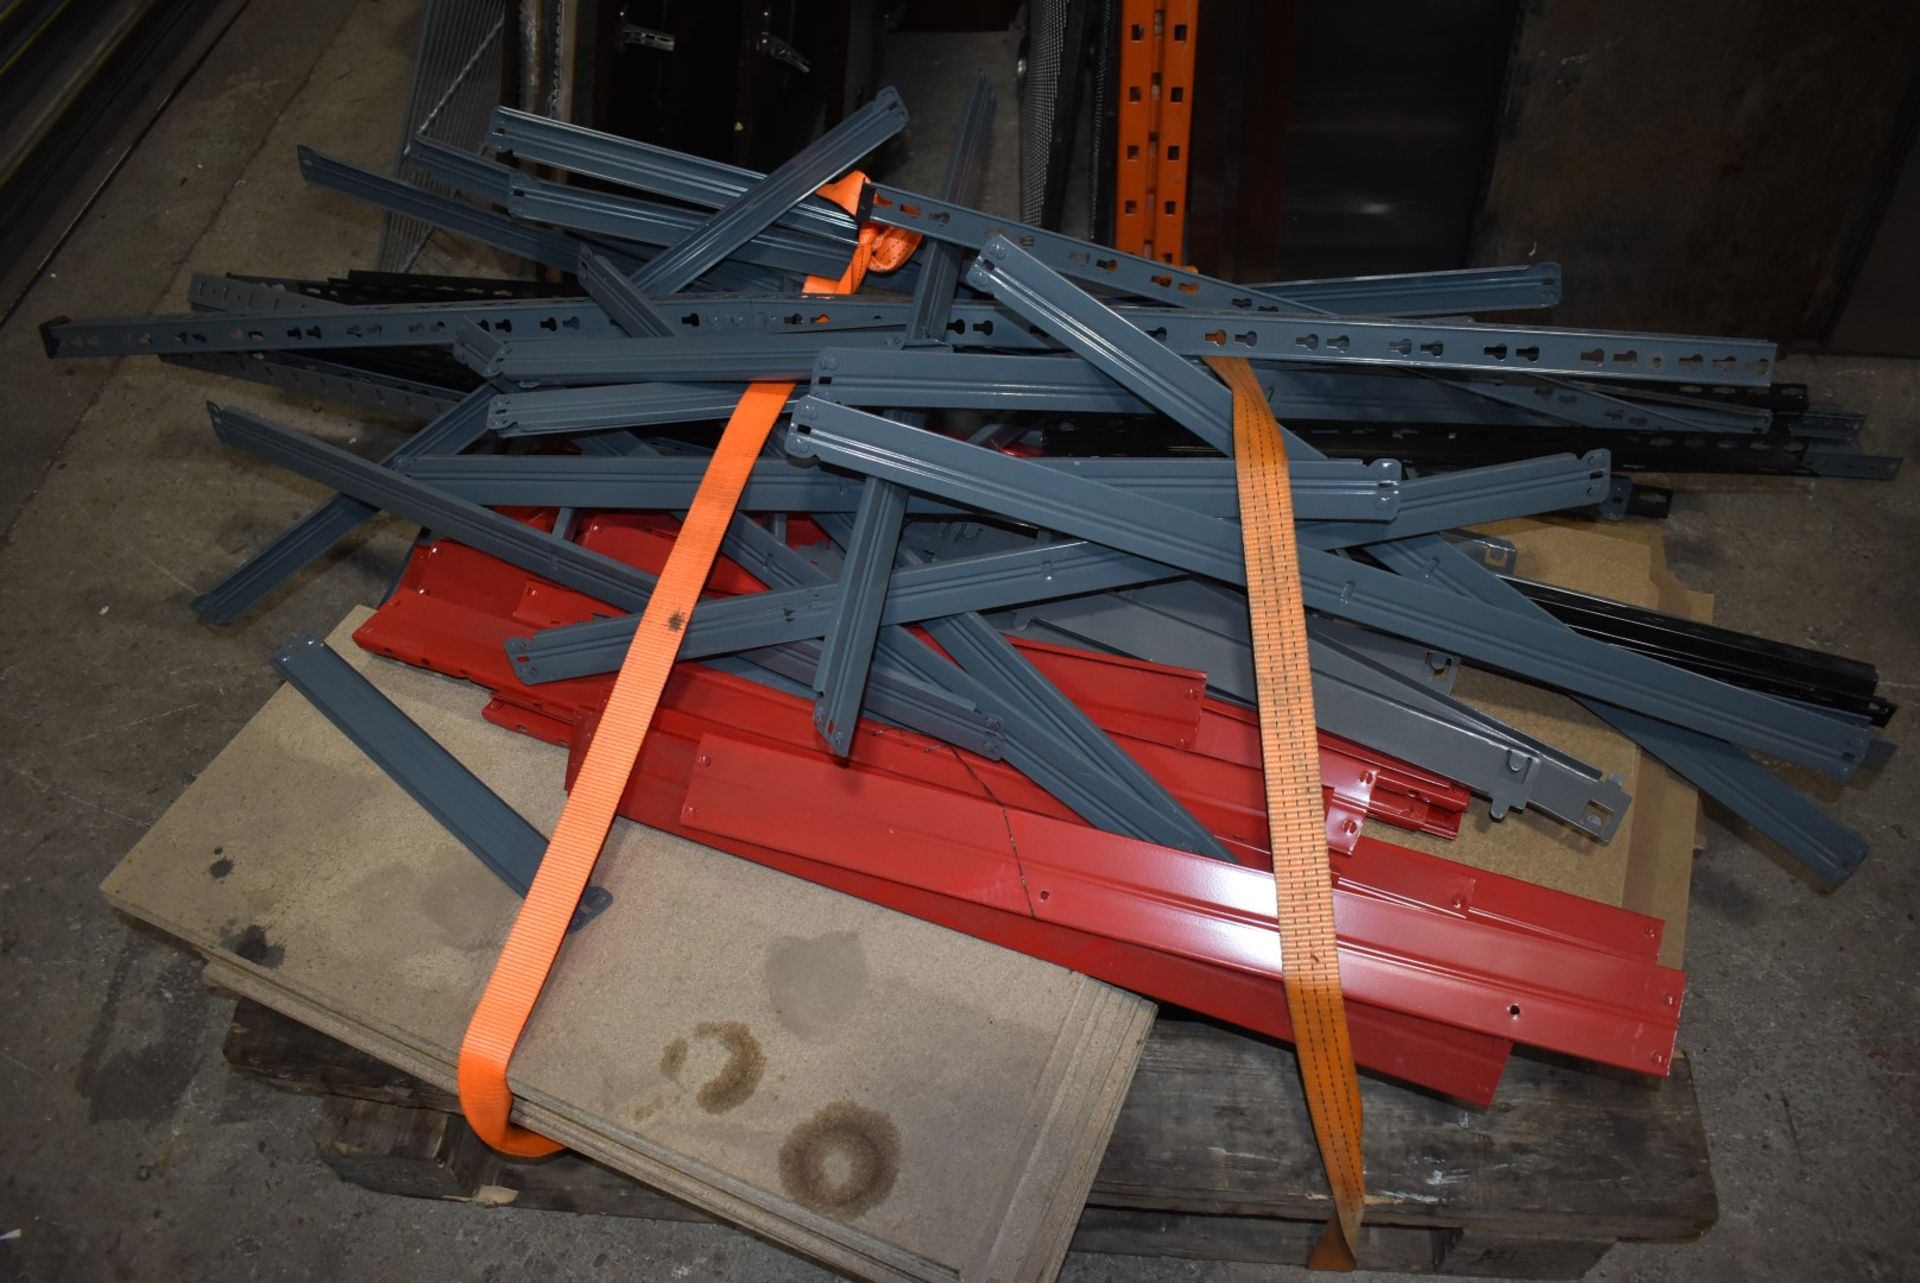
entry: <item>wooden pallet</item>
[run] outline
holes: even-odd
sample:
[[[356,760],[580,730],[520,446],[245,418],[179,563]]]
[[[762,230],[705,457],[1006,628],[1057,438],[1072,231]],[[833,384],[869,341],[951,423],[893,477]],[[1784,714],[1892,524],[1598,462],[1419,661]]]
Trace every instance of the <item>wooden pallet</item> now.
[[[1360,1254],[1363,1267],[1457,1276],[1568,1279],[1582,1276],[1616,1241],[1691,1242],[1714,1224],[1717,1205],[1690,1067],[1682,1057],[1665,1083],[1515,1056],[1492,1109],[1473,1111],[1383,1082],[1365,1081],[1370,1206]],[[1073,1241],[1075,1251],[1303,1264],[1326,1216],[1327,1199],[1291,1055],[1287,1048],[1209,1024],[1163,1017],[1155,1027]],[[251,1001],[241,999],[224,1047],[230,1066],[285,1090],[334,1097],[315,1135],[319,1156],[345,1180],[379,1192],[516,1207],[675,1220],[707,1220],[703,1214],[620,1174],[573,1155],[532,1163],[489,1151],[466,1127],[449,1095]]]

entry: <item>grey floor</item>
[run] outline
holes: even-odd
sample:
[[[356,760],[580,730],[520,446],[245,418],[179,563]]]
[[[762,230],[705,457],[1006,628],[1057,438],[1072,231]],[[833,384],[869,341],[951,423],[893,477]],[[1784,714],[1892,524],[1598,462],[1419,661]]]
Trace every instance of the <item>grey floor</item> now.
[[[327,628],[353,603],[374,601],[403,555],[408,531],[384,522],[242,626],[220,635],[193,623],[189,599],[315,501],[315,490],[218,447],[202,410],[209,396],[257,406],[365,450],[393,438],[395,429],[147,362],[48,363],[32,327],[47,316],[178,310],[191,270],[322,275],[371,262],[378,226],[367,210],[302,187],[293,161],[296,141],[376,165],[388,158],[417,4],[410,0],[255,0],[154,129],[0,338],[6,393],[0,496],[0,1076],[0,1278],[549,1278],[812,1279],[826,1276],[774,1247],[724,1228],[492,1210],[376,1197],[338,1183],[312,1156],[314,1105],[230,1076],[218,1056],[227,1004],[203,991],[191,957],[114,919],[96,884],[275,688],[265,655],[297,630]],[[1869,865],[1838,895],[1817,896],[1749,834],[1716,820],[1695,872],[1684,1043],[1695,1064],[1723,1207],[1721,1225],[1690,1247],[1618,1247],[1595,1272],[1596,1279],[1910,1278],[1920,1239],[1912,1213],[1920,1091],[1920,1010],[1916,1010],[1915,756],[1906,752],[1877,780],[1824,794],[1876,847]],[[1715,593],[1724,623],[1875,659],[1895,699],[1920,699],[1920,652],[1911,584],[1920,466],[1894,485],[1738,480],[1690,490],[1668,525],[1676,567],[1692,585]],[[897,41],[894,72],[919,121],[899,172],[932,187],[951,125],[953,89],[984,69],[1005,82],[1012,48],[995,38],[963,47]],[[1796,359],[1784,373],[1873,416],[1872,448],[1920,454],[1920,365]],[[1067,1279],[1293,1279],[1287,1269],[1075,1255]],[[1003,127],[994,170],[1010,173],[1012,139]],[[988,198],[1010,208],[1010,182]]]

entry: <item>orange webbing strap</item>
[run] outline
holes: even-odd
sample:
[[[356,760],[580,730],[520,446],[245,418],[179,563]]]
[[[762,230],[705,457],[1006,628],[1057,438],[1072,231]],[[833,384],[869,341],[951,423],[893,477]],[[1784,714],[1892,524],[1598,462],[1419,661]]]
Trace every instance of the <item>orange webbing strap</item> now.
[[[603,845],[679,649],[680,642],[752,468],[795,386],[791,383],[753,383],[739,401],[719,441],[647,605],[548,848],[466,1032],[458,1064],[459,1097],[470,1126],[485,1142],[506,1153],[532,1157],[557,1152],[559,1144],[510,1122],[513,1097],[507,1082],[508,1064],[532,1012]],[[839,282],[810,276],[805,289],[818,293],[851,293],[869,268],[886,271],[903,264],[918,242],[918,235],[883,233],[862,226],[851,263]],[[854,212],[865,177],[857,172],[821,189],[821,195]]]
[[[1351,1269],[1365,1198],[1362,1147],[1362,1109],[1340,978],[1309,661],[1287,457],[1280,429],[1248,363],[1239,357],[1207,359],[1233,392],[1235,462],[1250,608],[1264,775],[1283,957],[1283,980],[1306,1097],[1337,1211],[1309,1262],[1314,1268]]]

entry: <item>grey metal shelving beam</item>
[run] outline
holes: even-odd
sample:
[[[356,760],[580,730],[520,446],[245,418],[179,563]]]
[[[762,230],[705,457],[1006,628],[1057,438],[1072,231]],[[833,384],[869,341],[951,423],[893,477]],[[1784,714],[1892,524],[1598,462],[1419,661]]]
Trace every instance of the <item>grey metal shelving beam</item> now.
[[[579,241],[571,236],[525,224],[456,199],[428,192],[402,181],[327,156],[304,145],[297,150],[301,172],[309,182],[547,266],[571,273],[577,260]],[[625,269],[638,268],[641,260],[609,250]]]
[[[1559,625],[1504,613],[1490,619],[1451,592],[1314,549],[1302,548],[1299,558],[1306,606],[1576,693],[1587,694],[1698,729],[1844,778],[1856,768],[1869,743],[1864,731],[1812,710],[1698,676],[1573,634]],[[1077,478],[1052,474],[1042,483],[1025,470],[1025,461],[901,427],[860,411],[808,398],[794,409],[788,452],[888,479],[943,498],[1156,559],[1230,583],[1245,583],[1238,530],[1234,525]],[[1433,537],[1441,553],[1452,553],[1445,541]]]
[[[193,311],[310,313],[342,311],[345,305],[336,301],[258,281],[244,280],[217,274],[196,272],[191,276],[188,294],[188,305]]]
[[[656,247],[673,245],[698,229],[703,221],[699,214],[684,209],[547,182],[515,174],[505,206],[513,218],[546,224],[602,241]],[[848,254],[842,246],[771,227],[742,241],[728,256],[736,261],[790,273],[837,276],[845,270]]]
[[[1399,483],[1400,509],[1387,522],[1301,522],[1298,532],[1304,547],[1329,550],[1403,539],[1490,521],[1595,505],[1607,497],[1609,485],[1608,452],[1598,449],[1584,456],[1558,455],[1432,475]]]
[[[505,884],[523,898],[528,893],[548,845],[548,840],[360,673],[312,633],[303,633],[272,656],[274,667],[336,727]],[[604,888],[588,887],[573,918],[575,929],[612,904],[612,896]]]
[[[883,625],[906,625],[945,615],[1005,608],[1030,602],[1151,582],[1180,574],[1175,568],[1078,540],[1034,544],[978,557],[959,558],[894,569],[880,618]],[[776,590],[703,603],[689,620],[681,654],[687,658],[700,658],[821,637],[838,606],[839,586],[829,583],[788,590]],[[529,637],[511,639],[506,646],[521,680],[533,684],[616,670],[634,633],[638,618],[628,615],[547,629]]]
[[[317,358],[290,353],[184,353],[161,356],[164,362],[322,399],[341,402],[424,421],[438,416],[457,404],[462,394],[458,389],[384,375]]]
[[[1560,377],[1522,378],[1455,380],[1452,385],[1473,395],[1567,424],[1605,430],[1705,432],[1751,434],[1764,432],[1772,423],[1772,413],[1763,407],[1717,406],[1710,403],[1651,397],[1640,391],[1624,396]]]
[[[876,643],[876,668],[869,678],[868,712],[883,712],[874,702],[872,684],[883,663],[905,672],[910,680],[949,699],[955,698],[979,712],[998,733],[994,751],[1088,821],[1139,837],[1165,828],[1164,819],[1036,723],[1018,705],[1008,705],[993,688],[899,628],[886,627]],[[825,585],[827,575],[764,535],[768,553],[775,561],[774,578],[788,586]],[[908,709],[894,719],[911,728],[966,747],[947,731]],[[818,647],[805,643],[776,649],[776,653],[817,652]],[[757,660],[769,652],[753,651],[747,657]]]
[[[836,757],[845,758],[849,752],[876,641],[906,507],[907,490],[889,483],[869,481],[863,488],[851,531],[845,536],[843,560],[835,606],[822,640],[821,659],[813,681],[815,696],[814,729]]]
[[[596,385],[513,391],[496,396],[487,416],[490,428],[501,437],[567,436],[604,429],[721,420],[729,416],[748,386],[744,383],[695,384],[653,381],[637,383]]]
[[[839,536],[844,552],[837,603],[822,641],[821,661],[815,675],[814,728],[836,757],[846,757],[850,749],[908,505],[907,489],[880,478],[865,478],[854,520]],[[961,255],[950,246],[937,246],[919,276],[905,333],[906,342],[925,342],[944,326],[958,281]],[[970,92],[945,174],[945,191],[956,196],[977,190],[989,138],[992,99],[984,78]],[[918,425],[917,415],[901,421]]]
[[[771,334],[742,333],[684,334],[671,339],[575,338],[506,338],[496,359],[487,366],[487,372],[521,385],[571,385],[665,380],[686,383],[712,382],[735,383],[760,380],[803,381],[809,377],[819,350],[828,345],[898,346],[903,340],[900,334],[866,331],[793,331]]]
[[[1222,844],[1131,757],[976,612],[929,617],[923,626],[984,697],[982,706],[996,708],[1007,724],[1007,757],[1016,764],[1045,763],[1037,780],[1088,820],[1110,830],[1224,860],[1232,859]],[[850,549],[851,524],[843,517],[827,516],[820,520],[828,535]],[[902,548],[900,561],[909,568],[925,564],[921,555]]]
[[[1422,529],[1464,512],[1473,520],[1490,520],[1566,506],[1563,497],[1584,495],[1588,468],[1570,455],[1402,481],[1392,461],[1325,460],[1301,464],[1291,479],[1300,528],[1328,547],[1376,541],[1401,524],[1394,519],[1407,496],[1415,497]],[[701,458],[632,458],[613,462],[562,455],[463,455],[414,458],[406,467],[411,476],[473,502],[489,505],[556,505],[633,510],[686,508],[706,466]],[[1211,516],[1236,519],[1238,511],[1230,461],[1192,458],[1164,459],[1044,457],[1033,461],[1047,472],[1086,478]],[[844,473],[779,457],[756,461],[739,505],[744,512],[851,512],[857,508],[862,483]],[[914,515],[965,515],[965,508],[916,497],[907,510]],[[603,433],[578,437],[576,445]]]
[[[719,208],[683,239],[666,248],[632,276],[635,285],[647,294],[665,294],[679,292],[825,183],[832,180],[907,126],[907,112],[897,93],[890,86],[807,145],[777,169]]]
[[[494,151],[665,196],[704,208],[718,208],[736,199],[763,176],[757,172],[600,132],[503,106],[494,113],[488,145]],[[779,215],[776,224],[843,244],[850,254],[858,230],[851,216],[831,203],[810,194]]]
[[[1657,402],[1641,391],[1631,397],[1603,394],[1566,379],[1523,381],[1493,375],[1442,379],[1426,374],[1352,368],[1332,373],[1267,365],[1256,369],[1275,414],[1282,419],[1535,424],[1545,427],[1571,423],[1602,428],[1634,430],[1663,427],[1679,430],[1752,433],[1766,430],[1772,414],[1760,407],[1721,406],[1675,398]],[[815,367],[814,394],[861,408],[914,408],[1024,410],[1117,414],[1151,413],[1153,408],[1080,357],[978,353],[970,351],[852,349],[823,351],[821,361],[834,360],[832,368]]]
[[[219,440],[288,468],[373,508],[387,511],[533,573],[627,610],[643,610],[655,579],[637,569],[411,479],[386,467],[247,413],[209,403],[209,413]],[[484,423],[484,409],[474,416]]]
[[[1584,701],[1589,710],[1638,744],[1676,774],[1778,844],[1824,885],[1835,886],[1850,876],[1870,853],[1866,838],[1832,818],[1826,811],[1729,743],[1598,701]]]
[[[345,491],[330,498],[192,602],[195,613],[206,622],[220,626],[229,625],[374,516],[380,506]],[[379,464],[358,461],[372,469],[399,469],[420,453],[463,450],[486,434],[485,415],[491,388],[476,390],[388,454]]]
[[[1778,842],[1829,885],[1845,878],[1866,857],[1867,843],[1727,741],[1747,742],[1698,721],[1652,715],[1649,709],[1621,707],[1626,701],[1585,692],[1579,701],[1684,778]],[[1395,570],[1492,611],[1496,628],[1551,619],[1545,610],[1476,562],[1450,548],[1453,556],[1429,557],[1389,545],[1382,550],[1381,561]],[[1875,748],[1870,733],[1853,723],[1859,753],[1840,771],[1828,768],[1828,773],[1844,779]]]
[[[194,313],[190,314],[49,321],[41,331],[51,356],[161,355],[196,352],[283,352],[288,350],[451,346],[461,324],[504,334],[578,334],[591,338],[611,338],[620,332],[599,305],[584,297],[480,303],[370,306],[311,312]],[[577,266],[570,258],[567,271]]]
[[[1231,393],[1219,380],[1166,346],[1143,341],[1142,333],[1002,236],[994,236],[967,272],[968,283],[988,293],[1086,359],[1089,363],[1222,453],[1232,455]]]
[[[1559,264],[1551,261],[1513,266],[1258,283],[1250,287],[1262,293],[1282,296],[1324,308],[1336,314],[1362,316],[1454,316],[1490,311],[1549,308],[1562,301],[1562,272]]]
[[[1185,357],[1236,356],[1256,361],[1376,365],[1447,371],[1472,370],[1644,379],[1689,383],[1704,380],[1735,386],[1769,386],[1778,354],[1773,344],[1755,340],[1535,328],[1528,329],[1426,321],[1305,318],[1262,312],[1164,310],[1123,313],[1169,352]],[[1095,322],[1116,314],[1004,235],[991,238],[968,270],[968,283],[992,295],[1105,370],[1112,358],[1093,341],[1106,332]],[[1148,370],[1161,371],[1169,367],[1140,358]]]
[[[512,195],[513,180],[522,173],[516,168],[423,135],[416,135],[406,145],[406,167],[461,194],[504,208]]]
[[[679,328],[607,258],[590,247],[581,247],[576,275],[583,289],[630,338],[664,338],[678,335]]]
[[[1630,802],[1620,782],[1454,699],[1347,646],[1317,618],[1311,619],[1309,640],[1316,722],[1326,730],[1445,775],[1487,799],[1496,820],[1511,810],[1537,809],[1602,842],[1614,837]],[[1020,632],[1077,645],[1090,645],[1158,663],[1204,669],[1211,689],[1252,703],[1251,681],[1243,688],[1234,681],[1234,666],[1248,662],[1241,641],[1201,624],[1188,613],[1159,609],[1135,591],[1046,603],[1018,611],[1009,624]]]
[[[1452,625],[1474,625],[1470,616],[1456,614],[1443,629],[1440,616],[1451,605],[1442,598],[1427,599],[1428,620],[1421,621],[1418,605],[1396,600],[1397,591],[1368,570],[1303,548],[1300,563],[1321,572],[1317,581],[1308,575],[1308,604],[1354,621],[1419,640],[1593,696],[1596,689],[1579,683],[1601,677],[1599,696],[1646,715],[1673,720],[1847,779],[1862,761],[1872,741],[1864,732],[1813,712],[1654,663],[1646,668],[1624,662],[1624,654],[1606,647],[1588,648],[1569,629],[1541,618],[1523,617],[1531,653],[1492,660],[1488,652],[1454,644]],[[1032,320],[1050,322],[1068,345],[1134,391],[1203,436],[1221,426],[1191,380],[1179,375],[1120,317],[1002,240],[976,262],[974,272],[1009,280],[1008,300]],[[1503,605],[1512,589],[1436,534],[1377,544],[1369,551],[1417,578],[1454,575],[1459,595]],[[1554,669],[1556,654],[1598,666],[1589,673],[1546,676],[1536,663]],[[1604,690],[1610,680],[1635,683],[1631,699]],[[1312,458],[1319,453],[1289,434],[1289,452]],[[1513,619],[1503,615],[1492,622],[1513,630]],[[1377,593],[1361,594],[1361,585],[1370,582]],[[1329,590],[1337,595],[1337,605],[1326,602]]]

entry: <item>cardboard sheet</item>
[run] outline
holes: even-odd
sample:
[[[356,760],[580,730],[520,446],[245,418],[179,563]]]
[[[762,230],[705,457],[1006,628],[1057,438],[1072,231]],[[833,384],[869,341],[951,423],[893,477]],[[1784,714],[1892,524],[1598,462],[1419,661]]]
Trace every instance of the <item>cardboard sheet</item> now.
[[[1078,975],[650,829],[619,821],[596,875],[614,904],[567,943],[511,1071],[527,1123],[606,1163],[859,1277],[1048,1279],[1057,1269],[1152,1019],[1153,1003]],[[104,883],[110,901],[215,958],[223,982],[442,1086],[451,1086],[458,1043],[518,900],[290,688],[279,691]],[[346,640],[365,612],[355,612],[334,635],[335,647],[538,828],[549,829],[562,801],[564,753],[482,722],[477,688],[367,656]]]

